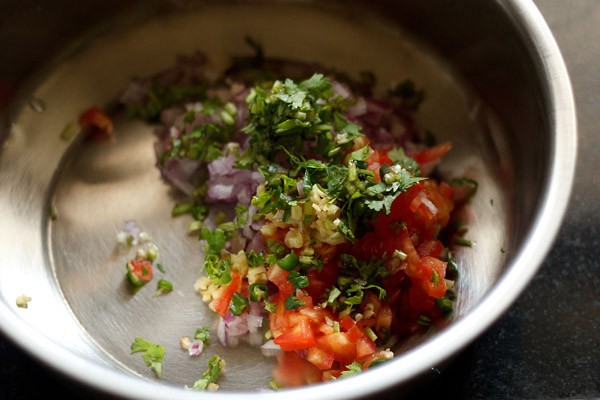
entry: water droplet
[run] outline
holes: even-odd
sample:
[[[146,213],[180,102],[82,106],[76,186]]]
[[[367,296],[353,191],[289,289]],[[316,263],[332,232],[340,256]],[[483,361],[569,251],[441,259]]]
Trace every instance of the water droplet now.
[[[31,109],[37,113],[41,113],[45,111],[46,107],[46,105],[44,101],[38,98],[33,97],[28,99],[28,103]]]

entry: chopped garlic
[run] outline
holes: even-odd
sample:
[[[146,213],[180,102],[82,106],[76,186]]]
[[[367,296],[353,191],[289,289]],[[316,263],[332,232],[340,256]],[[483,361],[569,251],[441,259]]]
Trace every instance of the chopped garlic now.
[[[31,297],[25,295],[21,295],[17,297],[16,302],[17,307],[22,308],[28,308],[28,303],[32,300]]]

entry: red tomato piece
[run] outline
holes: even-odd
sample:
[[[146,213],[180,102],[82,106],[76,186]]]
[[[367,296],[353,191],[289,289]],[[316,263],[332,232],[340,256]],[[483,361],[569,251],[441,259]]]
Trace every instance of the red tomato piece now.
[[[310,362],[301,358],[296,352],[282,352],[278,357],[278,365],[274,368],[273,375],[275,380],[284,387],[295,387],[322,381],[323,372]]]
[[[331,368],[333,364],[334,360],[334,354],[327,350],[323,349],[319,347],[311,347],[308,351],[306,360],[310,362],[314,365],[321,370],[327,370]]]
[[[310,348],[316,345],[315,336],[313,329],[310,324],[309,319],[301,314],[293,313],[293,315],[297,317],[293,326],[286,330],[278,336],[274,338],[274,343],[279,345],[284,351],[301,350]]]
[[[306,292],[315,300],[319,300],[326,290],[330,288],[336,282],[339,272],[339,268],[338,263],[333,260],[324,264],[322,269],[313,268],[308,271],[309,286],[305,288]]]
[[[282,297],[283,301],[290,295],[294,293],[294,288],[292,283],[288,281],[289,272],[280,267],[276,263],[267,269],[267,279],[273,283],[278,287],[280,296]]]
[[[423,273],[423,277],[421,280],[421,284],[425,292],[430,296],[434,298],[441,298],[444,296],[447,289],[446,284],[444,279],[446,270],[446,265],[447,263],[434,257],[426,256],[420,260],[419,264]]]
[[[91,107],[82,113],[79,118],[79,124],[86,137],[87,138],[96,141],[104,141],[112,138],[113,134],[113,124],[110,118],[102,111],[96,107]]]
[[[428,311],[432,309],[435,303],[433,298],[423,291],[420,285],[414,285],[409,289],[408,294],[410,307],[419,312],[424,312]]]
[[[356,323],[354,319],[349,315],[346,315],[340,319],[339,323],[342,330],[347,331],[356,325]]]
[[[432,257],[439,258],[444,248],[443,244],[438,240],[428,240],[423,242],[418,246],[416,250],[420,257],[430,256]]]
[[[376,321],[375,326],[378,331],[385,330],[389,330],[392,323],[393,316],[390,305],[386,302],[381,302],[381,306],[376,314]]]
[[[375,150],[370,147],[370,153],[369,157],[365,161],[368,163],[367,170],[374,172],[375,180],[379,182],[381,181],[379,170],[381,166],[381,164],[385,163],[391,166],[393,164],[391,160],[387,155],[387,151],[381,150]]]
[[[232,280],[227,284],[226,284],[221,292],[219,297],[215,298],[210,304],[210,306],[215,312],[219,313],[222,317],[225,316],[229,309],[230,303],[234,293],[239,292],[241,288],[242,282],[241,274],[237,272],[232,275]]]
[[[341,376],[341,370],[335,369],[329,369],[331,370],[323,371],[322,376],[322,382],[326,382],[337,379]]]
[[[377,351],[375,344],[370,338],[366,337],[361,337],[363,338],[358,339],[356,343],[356,355],[357,359],[362,359],[369,356],[373,354]]]
[[[335,332],[330,334],[319,337],[317,341],[318,346],[331,352],[334,354],[335,360],[345,365],[352,363],[356,357],[356,347],[354,342],[349,339],[346,333],[340,332]]]
[[[424,149],[411,154],[409,156],[419,163],[421,165],[437,161],[442,158],[447,152],[451,150],[452,146],[451,142],[446,142]]]
[[[153,275],[153,271],[151,262],[147,260],[141,260],[135,259],[128,262],[127,267],[127,275],[130,282],[135,286],[143,286],[152,279]]]

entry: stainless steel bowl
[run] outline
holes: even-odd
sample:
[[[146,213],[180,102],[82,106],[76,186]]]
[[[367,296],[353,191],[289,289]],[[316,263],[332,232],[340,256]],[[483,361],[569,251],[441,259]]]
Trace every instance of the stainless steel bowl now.
[[[353,73],[371,68],[383,82],[410,77],[425,88],[428,96],[418,122],[454,143],[454,150],[440,167],[446,177],[467,175],[479,181],[479,191],[464,215],[474,246],[457,252],[461,270],[456,311],[446,327],[397,346],[398,357],[384,366],[340,381],[290,390],[289,396],[308,399],[363,398],[391,389],[399,394],[434,368],[441,368],[494,322],[510,307],[534,276],[553,243],[565,212],[573,179],[577,138],[574,106],[568,74],[551,33],[531,0],[400,1],[326,1],[130,2],[111,1],[97,2],[56,1],[50,10],[45,3],[1,6],[13,23],[0,25],[0,40],[7,62],[0,63],[0,84],[4,84],[0,163],[0,327],[5,335],[49,367],[90,391],[101,395],[137,399],[192,399],[199,394],[185,390],[206,368],[202,362],[191,362],[178,348],[179,338],[210,322],[211,316],[192,290],[199,268],[198,242],[181,240],[187,222],[169,218],[173,197],[153,167],[152,137],[147,126],[125,120],[116,121],[118,146],[82,147],[79,140],[61,141],[60,132],[88,105],[109,104],[132,76],[150,74],[173,63],[175,55],[201,49],[218,61],[247,51],[242,40],[246,33],[259,39],[272,55],[322,62]],[[178,291],[162,299],[128,295],[123,283],[122,255],[114,251],[114,237],[124,219],[137,219],[158,243]],[[204,398],[278,398],[283,394],[254,390],[267,385],[271,362],[249,347],[223,349],[215,345],[209,351],[221,354],[229,362],[220,393],[203,393]],[[157,381],[138,356],[129,354],[129,345],[137,335],[167,344],[163,378]],[[15,300],[22,293],[32,298],[28,309],[17,308]],[[58,206],[59,219],[50,219],[50,205]]]

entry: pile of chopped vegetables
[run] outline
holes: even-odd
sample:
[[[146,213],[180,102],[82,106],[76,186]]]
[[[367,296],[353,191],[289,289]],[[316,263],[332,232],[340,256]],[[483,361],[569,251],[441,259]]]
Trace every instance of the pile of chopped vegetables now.
[[[395,84],[383,93],[378,93],[374,75],[366,72],[356,79],[319,66],[266,58],[258,45],[255,57],[237,58],[229,69],[216,75],[203,54],[180,59],[175,67],[154,77],[134,79],[121,98],[131,116],[157,124],[157,165],[165,179],[187,197],[174,205],[172,216],[191,215],[189,234],[197,236],[205,250],[202,276],[193,287],[219,320],[213,331],[222,346],[237,345],[242,339],[262,348],[264,354],[278,356],[272,387],[287,387],[335,379],[357,373],[392,358],[394,343],[434,324],[452,311],[454,295],[452,287],[458,273],[450,251],[457,228],[451,221],[454,209],[465,199],[465,191],[435,177],[435,166],[451,148],[450,142],[435,144],[432,134],[422,134],[413,118],[425,96],[410,80]],[[136,285],[151,278],[152,257],[144,257],[128,266],[129,279]],[[205,376],[194,387],[207,388],[217,374],[209,368]],[[138,340],[135,351],[150,351],[148,345]],[[193,351],[189,337],[184,347]]]

